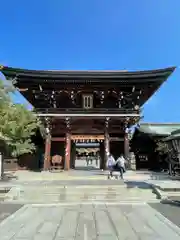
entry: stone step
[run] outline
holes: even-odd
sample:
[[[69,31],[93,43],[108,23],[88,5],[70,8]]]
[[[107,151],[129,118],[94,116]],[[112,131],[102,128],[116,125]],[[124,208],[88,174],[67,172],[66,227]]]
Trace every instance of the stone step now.
[[[18,193],[17,191],[17,195],[19,196],[23,196],[25,197],[29,196],[40,197],[56,196],[70,198],[74,196],[79,197],[107,197],[105,196],[113,197],[117,197],[130,196],[128,197],[138,196],[139,198],[142,197],[147,197],[154,196],[155,194],[151,192],[145,192],[147,193],[140,192],[142,193],[136,192],[130,192],[112,193],[99,193],[101,194],[93,193],[61,193],[57,192],[51,193],[46,193],[30,192]],[[9,195],[8,193],[7,195]]]
[[[175,191],[177,192],[170,191],[172,192],[166,192],[164,193],[168,196],[180,196],[180,192]]]
[[[50,189],[48,190],[55,189],[69,189],[73,190],[76,189],[92,189],[96,190],[107,189],[118,189],[127,188],[127,185],[123,184],[117,185],[86,185],[53,185],[55,184],[48,185],[44,184],[40,185],[26,185],[22,184],[24,185],[16,185],[17,188],[24,189],[24,188],[29,189],[33,189],[40,191],[44,189]],[[136,188],[136,186],[133,187]]]
[[[31,197],[38,198],[45,198],[52,197],[67,198],[65,199],[70,198],[84,198],[82,199],[89,198],[113,198],[111,199],[120,198],[126,197],[131,198],[136,197],[141,198],[145,198],[156,197],[156,195],[155,194],[141,195],[136,194],[132,195],[124,194],[120,195],[116,194],[118,195],[90,195],[91,194],[85,195],[79,195],[75,194],[69,195],[51,194],[45,195],[27,194],[23,194],[25,195],[20,195],[16,197],[22,197],[27,198],[33,196]]]
[[[155,194],[141,195],[131,195],[131,196],[126,194],[122,195],[97,195],[61,195],[57,194],[51,195],[41,195],[31,194],[27,194],[25,195],[12,195],[6,196],[6,200],[10,199],[11,200],[17,200],[32,201],[37,202],[35,201],[51,202],[56,201],[60,202],[65,201],[89,201],[113,201],[132,200],[146,201],[151,200],[156,200],[157,198]]]
[[[79,202],[76,198],[76,200],[66,201],[68,200],[61,201],[53,199],[49,199],[49,201],[45,200],[39,200],[25,199],[27,200],[22,199],[14,200],[9,200],[11,199],[4,201],[6,202],[14,204],[20,203],[25,204],[58,204],[56,205],[61,204],[98,204],[129,204],[140,203],[138,204],[147,203],[159,203],[160,201],[160,200],[152,198],[150,199],[135,199],[123,198],[125,199],[109,200],[86,200],[82,201],[80,198]]]
[[[119,192],[126,191],[130,192],[135,191],[141,191],[145,192],[152,191],[152,188],[147,188],[129,187],[124,186],[112,187],[108,187],[110,186],[104,187],[99,186],[97,187],[91,186],[87,187],[83,186],[82,187],[78,186],[74,187],[56,187],[52,186],[44,187],[24,187],[20,186],[22,187],[14,187],[10,189],[15,189],[20,192],[28,191],[29,192],[37,192],[41,193],[46,192],[83,192],[94,192],[98,193],[103,192]]]
[[[13,187],[6,195],[5,201],[20,201],[24,202],[28,201],[36,203],[37,202],[41,202],[45,203],[50,202],[77,202],[92,201],[109,202],[113,201],[117,202],[124,201],[157,201],[156,194],[153,193],[151,188],[143,189],[136,187],[127,188],[125,184],[120,186],[106,186],[102,188],[99,186],[70,186],[66,188],[52,186],[44,187],[39,187],[41,186],[36,187],[32,186],[22,187]]]
[[[23,185],[28,186],[28,185],[41,186],[50,186],[54,185],[63,187],[68,186],[68,187],[79,186],[116,186],[125,185],[123,180],[120,179],[116,180],[115,179],[109,180],[108,181],[107,176],[103,176],[103,179],[96,178],[98,177],[96,176],[91,176],[91,179],[86,179],[80,178],[82,179],[76,179],[70,176],[66,176],[67,180],[66,179],[62,179],[58,180],[54,179],[45,180],[45,179],[40,180],[24,181],[25,180],[21,181],[17,180],[16,183],[17,184],[23,186]]]
[[[60,194],[56,193],[52,194],[36,194],[27,193],[23,194],[18,194],[16,195],[22,197],[26,197],[33,196],[34,198],[41,197],[46,197],[46,198],[50,196],[53,197],[57,197],[55,196],[69,198],[75,197],[78,198],[108,198],[115,198],[120,197],[120,198],[124,196],[130,197],[134,197],[138,196],[138,198],[148,198],[152,196],[156,196],[156,195],[152,193],[146,194],[140,194],[136,193],[132,194],[99,194],[101,195],[93,194]]]
[[[49,192],[51,193],[56,192],[74,192],[96,192],[94,193],[109,192],[111,193],[116,192],[122,192],[126,191],[128,192],[139,191],[148,192],[153,190],[151,188],[147,189],[135,188],[129,188],[123,187],[125,188],[113,188],[95,189],[91,188],[87,189],[83,188],[75,188],[71,189],[67,188],[68,189],[62,188],[64,189],[56,188],[51,188],[51,189],[46,188],[40,189],[34,188],[15,188],[19,191],[22,192],[26,191],[33,192],[40,192],[38,193]]]

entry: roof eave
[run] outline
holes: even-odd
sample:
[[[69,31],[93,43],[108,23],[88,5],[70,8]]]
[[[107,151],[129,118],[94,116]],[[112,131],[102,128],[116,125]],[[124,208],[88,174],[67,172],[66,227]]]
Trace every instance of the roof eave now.
[[[108,70],[102,71],[91,71],[93,70],[87,71],[55,71],[35,70],[30,70],[17,68],[5,67],[5,66],[1,68],[1,72],[7,77],[16,77],[14,76],[24,77],[49,78],[53,77],[54,78],[59,78],[63,77],[70,78],[72,77],[77,78],[75,77],[82,78],[112,78],[144,78],[152,78],[161,77],[165,80],[171,75],[176,68],[177,67],[171,67],[163,69],[152,70],[144,71],[134,71],[130,72],[124,71],[106,71]]]

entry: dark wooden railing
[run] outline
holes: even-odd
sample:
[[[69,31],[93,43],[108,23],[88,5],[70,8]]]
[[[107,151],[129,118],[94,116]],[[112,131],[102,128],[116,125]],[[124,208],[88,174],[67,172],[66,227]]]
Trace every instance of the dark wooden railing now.
[[[38,108],[37,107],[36,112],[41,113],[61,113],[59,114],[66,113],[79,113],[98,114],[131,114],[140,114],[140,110],[128,109],[110,108],[109,109],[105,108],[96,108],[91,109],[75,108]]]

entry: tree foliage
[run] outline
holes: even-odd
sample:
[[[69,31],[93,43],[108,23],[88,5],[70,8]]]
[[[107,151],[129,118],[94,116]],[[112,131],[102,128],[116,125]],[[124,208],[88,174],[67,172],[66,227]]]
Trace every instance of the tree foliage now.
[[[157,141],[156,144],[157,148],[156,146],[156,151],[159,152],[160,155],[168,154],[169,153],[169,149],[167,143],[166,143],[162,141]]]
[[[162,141],[158,141],[157,144],[156,151],[159,152],[160,155],[166,155],[165,161],[166,161],[172,165],[173,166],[177,164],[179,164],[179,158],[177,156],[177,152],[175,151],[174,150],[171,146],[170,148],[167,143]]]
[[[0,82],[0,133],[3,139],[7,139],[5,141],[6,145],[8,145],[12,155],[13,156],[17,157],[25,153],[30,153],[34,151],[36,146],[32,143],[31,138],[34,134],[35,136],[36,131],[40,124],[37,118],[34,113],[28,110],[27,110],[25,106],[20,104],[13,104],[8,94],[14,91],[13,87],[6,85],[1,81]]]

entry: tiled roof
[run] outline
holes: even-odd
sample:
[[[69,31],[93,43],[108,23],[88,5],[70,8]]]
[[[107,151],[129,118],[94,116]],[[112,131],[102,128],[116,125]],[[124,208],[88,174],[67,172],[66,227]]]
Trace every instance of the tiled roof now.
[[[167,136],[171,135],[172,132],[177,130],[180,129],[180,123],[177,123],[173,124],[175,123],[163,124],[156,124],[152,123],[154,124],[148,123],[142,123],[139,128],[138,130],[141,132],[148,134],[160,136]]]
[[[180,128],[176,130],[172,132],[171,131],[171,135],[165,138],[164,141],[169,141],[175,139],[179,139],[180,137]]]
[[[103,81],[106,79],[117,79],[120,81],[130,81],[128,80],[134,81],[136,80],[141,81],[150,80],[148,81],[158,82],[158,81],[162,82],[166,80],[173,72],[175,69],[175,67],[171,67],[162,69],[151,70],[137,71],[133,71],[111,70],[73,70],[72,71],[62,70],[57,71],[51,70],[33,70],[17,68],[7,67],[3,66],[0,70],[5,76],[6,77],[13,77],[24,78],[26,79],[34,77],[35,78],[43,78],[50,79],[54,81],[56,79],[62,79],[66,78],[66,80],[71,78],[76,79],[92,79],[90,80],[97,79],[103,79]]]

